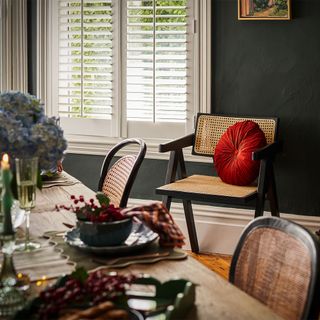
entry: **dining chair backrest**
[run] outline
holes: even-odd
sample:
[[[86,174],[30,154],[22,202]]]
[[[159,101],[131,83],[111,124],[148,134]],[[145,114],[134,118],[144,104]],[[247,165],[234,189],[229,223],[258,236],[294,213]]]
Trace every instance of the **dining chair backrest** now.
[[[205,156],[213,156],[216,146],[224,132],[231,126],[238,122],[242,121],[249,120],[256,122],[264,133],[268,144],[275,142],[276,139],[278,122],[277,118],[265,117],[258,118],[256,117],[245,117],[211,114],[199,114],[197,119],[197,123],[195,133],[195,139],[193,147],[193,154]]]
[[[122,208],[126,207],[130,192],[133,184],[146,152],[146,145],[144,141],[140,139],[134,138],[132,139],[125,139],[119,143],[109,151],[104,160],[101,170],[98,188],[98,190],[102,192],[109,197],[111,204]],[[121,157],[111,166],[111,162],[118,151],[127,146],[137,144],[139,148],[135,155],[125,155]]]
[[[244,231],[236,248],[231,264],[229,280],[238,287],[247,293],[265,304],[284,319],[318,319],[319,311],[320,281],[319,259],[320,255],[318,239],[304,228],[290,221],[274,217],[259,217],[251,222]]]

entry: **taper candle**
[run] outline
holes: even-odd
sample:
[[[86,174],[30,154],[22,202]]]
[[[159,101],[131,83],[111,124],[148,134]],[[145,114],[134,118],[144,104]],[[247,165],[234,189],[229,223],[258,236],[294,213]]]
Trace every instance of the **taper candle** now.
[[[12,174],[10,168],[9,160],[9,156],[6,154],[4,154],[1,162],[2,184],[2,192],[1,196],[2,200],[1,204],[2,208],[3,220],[3,230],[1,230],[1,232],[3,236],[7,236],[14,235],[14,232],[12,224],[11,213],[11,209],[13,202],[13,198],[11,190],[11,186]]]

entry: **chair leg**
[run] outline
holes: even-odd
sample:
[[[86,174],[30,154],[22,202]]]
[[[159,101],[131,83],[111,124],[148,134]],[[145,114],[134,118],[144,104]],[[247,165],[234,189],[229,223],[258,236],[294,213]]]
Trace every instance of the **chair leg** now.
[[[267,189],[267,179],[266,175],[268,163],[264,160],[261,160],[259,176],[258,187],[258,192],[256,204],[255,213],[255,218],[256,218],[263,215],[264,209],[265,197]]]
[[[263,216],[264,211],[265,195],[262,195],[262,197],[258,196],[258,197],[255,210],[255,218],[260,217],[258,216]]]
[[[191,202],[190,200],[183,200],[183,204],[185,213],[186,222],[188,230],[189,238],[192,252],[197,253],[199,253],[199,248],[196,230],[193,213]]]
[[[169,211],[171,206],[172,198],[172,197],[167,196],[163,196],[162,198],[162,202],[163,204],[168,210]]]
[[[178,163],[179,153],[176,152],[178,151],[171,151],[168,165],[166,174],[165,183],[165,184],[169,184],[173,182],[174,181],[176,176]],[[167,196],[166,195],[162,197],[162,202],[165,207],[169,210],[170,210],[172,198],[173,197]]]
[[[274,173],[273,167],[271,167],[270,172],[270,176],[268,193],[267,193],[270,204],[270,207],[272,216],[280,217],[279,211],[278,200],[276,189],[276,187]]]

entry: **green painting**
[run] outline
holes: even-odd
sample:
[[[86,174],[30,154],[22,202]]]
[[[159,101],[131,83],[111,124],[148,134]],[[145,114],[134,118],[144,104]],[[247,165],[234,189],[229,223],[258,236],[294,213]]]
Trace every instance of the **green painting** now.
[[[238,0],[238,16],[239,20],[288,20],[291,18],[290,13],[290,0]]]

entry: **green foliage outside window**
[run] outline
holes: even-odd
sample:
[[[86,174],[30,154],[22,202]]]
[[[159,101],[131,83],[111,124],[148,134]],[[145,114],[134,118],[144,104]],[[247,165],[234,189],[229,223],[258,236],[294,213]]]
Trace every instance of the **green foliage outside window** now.
[[[89,117],[90,113],[94,112],[92,106],[96,101],[89,98],[95,96],[94,89],[90,91],[90,87],[94,85],[94,88],[112,89],[108,87],[108,78],[105,83],[100,83],[91,84],[96,80],[106,80],[105,75],[99,75],[99,71],[112,67],[109,63],[110,59],[106,61],[106,65],[90,66],[97,62],[95,57],[99,57],[99,62],[106,55],[106,51],[98,51],[97,48],[102,49],[112,49],[112,46],[106,42],[94,42],[94,40],[104,40],[109,41],[112,37],[112,18],[100,18],[104,15],[111,15],[112,8],[110,3],[101,2],[85,3],[83,9],[80,2],[69,2],[70,9],[68,13],[69,15],[86,17],[82,20],[78,18],[71,17],[68,21],[70,25],[69,32],[76,32],[69,37],[75,42],[71,42],[71,48],[75,48],[71,52],[73,66],[72,71],[76,72],[72,75],[74,90],[69,94],[80,98],[71,98],[69,111],[71,112],[73,117]],[[156,10],[156,31],[175,30],[177,31],[184,27],[187,22],[186,13],[186,8],[188,0],[155,0]],[[138,3],[129,3],[133,8],[128,10],[128,15],[133,15],[136,17],[130,17],[128,22],[142,24],[141,28],[145,31],[153,31],[153,1],[143,0],[141,2],[142,9],[133,5]],[[81,78],[84,79],[82,94],[86,98],[81,100]],[[92,73],[96,72],[96,74],[86,74],[82,75],[82,71]],[[169,8],[175,6],[183,6],[178,9]],[[179,24],[175,26],[170,26],[171,22]],[[81,107],[82,105],[84,114],[81,116]],[[100,7],[96,10],[92,10],[93,7]],[[99,34],[102,30],[106,34]],[[81,38],[85,41],[81,44]],[[174,43],[166,46],[174,46]],[[94,17],[97,15],[101,16],[98,18]],[[90,27],[91,23],[96,25]],[[160,34],[157,38],[161,38]]]

